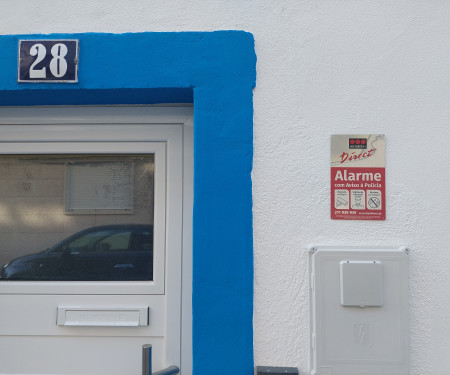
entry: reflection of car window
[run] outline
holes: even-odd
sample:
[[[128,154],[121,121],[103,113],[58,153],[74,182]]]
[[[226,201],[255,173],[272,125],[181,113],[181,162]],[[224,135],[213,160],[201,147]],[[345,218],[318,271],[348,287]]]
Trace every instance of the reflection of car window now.
[[[128,230],[128,232],[121,232],[107,237],[98,242],[97,246],[98,250],[103,251],[126,250],[128,250],[130,241],[131,234]]]
[[[67,246],[68,250],[88,251],[92,251],[97,250],[96,245],[98,242],[100,240],[111,234],[111,231],[101,231],[97,232],[92,232],[82,236],[70,242]]]
[[[136,232],[134,235],[134,241],[133,246],[135,251],[151,251],[153,248],[153,233],[148,231],[144,231],[140,232]]]

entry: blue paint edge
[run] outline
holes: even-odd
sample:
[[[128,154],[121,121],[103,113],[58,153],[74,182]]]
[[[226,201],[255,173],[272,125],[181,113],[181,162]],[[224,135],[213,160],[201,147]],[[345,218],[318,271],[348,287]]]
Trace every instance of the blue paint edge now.
[[[253,259],[251,174],[253,149],[253,114],[252,93],[256,79],[256,59],[253,35],[242,31],[103,34],[97,33],[34,35],[0,35],[0,106],[131,104],[144,104],[194,102],[194,179],[193,252],[193,371],[195,375],[249,375],[253,373]],[[38,84],[17,82],[17,59],[18,39],[63,38],[80,40],[79,82],[75,84],[54,83]]]

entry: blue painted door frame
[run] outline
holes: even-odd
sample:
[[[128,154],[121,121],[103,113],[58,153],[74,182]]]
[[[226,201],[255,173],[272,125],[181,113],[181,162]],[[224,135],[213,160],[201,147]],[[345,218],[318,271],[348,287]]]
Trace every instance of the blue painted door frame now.
[[[256,59],[252,34],[240,31],[110,34],[95,34],[10,35],[0,36],[0,106],[136,104],[177,103],[194,102],[194,201],[193,224],[193,362],[194,375],[250,375],[253,371],[253,332],[252,327],[253,305],[252,195],[251,178],[253,143],[253,116],[252,93],[256,78]],[[17,83],[18,39],[80,39],[79,83]]]

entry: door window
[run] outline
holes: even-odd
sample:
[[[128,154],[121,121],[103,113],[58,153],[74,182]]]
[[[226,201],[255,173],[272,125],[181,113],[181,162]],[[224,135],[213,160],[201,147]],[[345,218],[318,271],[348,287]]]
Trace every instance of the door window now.
[[[0,281],[22,280],[37,281],[153,281],[154,154],[146,155],[84,155],[4,156],[0,158],[0,241],[5,245],[0,248]]]

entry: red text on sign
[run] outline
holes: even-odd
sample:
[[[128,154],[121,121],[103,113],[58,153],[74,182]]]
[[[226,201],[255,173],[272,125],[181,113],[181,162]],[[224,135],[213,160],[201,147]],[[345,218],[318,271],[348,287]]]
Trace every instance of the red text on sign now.
[[[346,153],[348,152],[344,152],[340,155],[341,163],[341,164],[348,161],[353,161],[358,160],[372,156],[376,149],[371,149],[367,151],[366,151],[363,153],[355,154],[357,153],[353,152],[350,154]]]

